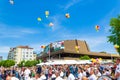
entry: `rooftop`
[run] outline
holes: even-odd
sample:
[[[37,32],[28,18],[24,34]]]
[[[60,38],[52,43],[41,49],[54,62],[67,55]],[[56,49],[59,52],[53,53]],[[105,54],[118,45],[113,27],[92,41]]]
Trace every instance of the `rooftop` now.
[[[17,48],[23,48],[32,49],[34,49],[28,46],[17,46]]]

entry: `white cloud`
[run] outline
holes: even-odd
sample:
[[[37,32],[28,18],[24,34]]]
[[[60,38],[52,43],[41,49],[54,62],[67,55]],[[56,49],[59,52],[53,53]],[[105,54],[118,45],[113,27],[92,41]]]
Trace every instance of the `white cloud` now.
[[[19,28],[16,26],[10,26],[0,23],[0,28],[1,26],[0,32],[0,36],[1,34],[0,38],[5,38],[9,37],[16,38],[23,37],[25,35],[30,34],[34,34],[39,33],[35,30],[32,30],[28,28]],[[16,28],[13,28],[14,27]]]
[[[0,54],[4,53],[8,53],[10,49],[10,47],[6,46],[0,46]]]
[[[64,10],[66,10],[70,8],[72,6],[76,4],[81,1],[83,0],[72,0],[66,4],[64,8]]]
[[[108,33],[110,28],[112,28],[110,26],[110,22],[111,18],[116,17],[120,14],[120,6],[118,5],[112,9],[109,13],[107,13],[105,17],[101,19],[98,23],[99,24],[103,27],[104,27],[104,32]]]
[[[98,46],[107,42],[107,38],[105,37],[101,37],[103,36],[99,37],[91,37],[81,38],[83,39],[88,43],[91,48],[96,48]]]
[[[52,31],[55,31],[61,28],[62,27],[64,27],[60,24],[64,21],[64,16],[60,14],[59,14],[52,16],[48,18],[50,20],[48,21],[54,24],[51,28],[52,28]],[[47,24],[44,24],[44,26],[49,27],[51,27]]]

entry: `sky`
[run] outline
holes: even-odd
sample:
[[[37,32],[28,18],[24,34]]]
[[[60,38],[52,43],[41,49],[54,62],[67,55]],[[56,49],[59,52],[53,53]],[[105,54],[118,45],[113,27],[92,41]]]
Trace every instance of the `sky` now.
[[[0,0],[0,56],[3,56],[3,59],[7,59],[7,57],[10,47],[15,47],[21,45],[27,45],[34,48],[34,49],[38,54],[42,49],[39,47],[42,45],[46,45],[53,42],[63,40],[72,40],[76,39],[81,40],[85,40],[87,43],[89,47],[92,52],[99,52],[104,51],[110,53],[117,53],[114,48],[114,47],[111,43],[107,42],[108,40],[107,36],[111,35],[110,34],[109,32],[110,26],[109,26],[111,18],[116,17],[120,14],[120,0],[14,0],[14,5],[10,4],[9,0]],[[95,28],[96,25],[100,26],[99,32],[96,31]],[[66,12],[70,14],[70,18],[66,18],[65,16]],[[45,11],[49,11],[49,15],[46,19],[45,12]],[[55,25],[51,27],[50,28],[49,24],[51,22]],[[39,16],[41,19],[41,21],[36,20]]]

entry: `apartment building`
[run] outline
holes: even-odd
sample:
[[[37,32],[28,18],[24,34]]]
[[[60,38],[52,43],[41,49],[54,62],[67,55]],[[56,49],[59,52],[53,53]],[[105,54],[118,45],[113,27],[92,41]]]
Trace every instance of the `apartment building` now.
[[[22,61],[25,60],[23,61],[31,60],[35,60],[36,59],[36,55],[33,51],[33,48],[32,48],[28,46],[16,46],[18,47],[10,48],[10,50],[8,54],[8,59],[13,60],[18,64],[20,64],[18,63]]]

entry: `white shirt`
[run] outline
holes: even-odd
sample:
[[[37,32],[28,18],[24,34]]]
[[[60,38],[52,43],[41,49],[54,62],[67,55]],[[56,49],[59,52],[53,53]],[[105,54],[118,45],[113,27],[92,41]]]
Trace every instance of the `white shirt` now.
[[[70,73],[67,80],[75,80],[75,79],[74,75]]]
[[[80,73],[78,75],[79,80],[82,80],[83,75],[84,74]]]
[[[86,77],[86,72],[84,70],[83,75],[84,76]]]
[[[64,75],[63,71],[62,73],[61,71],[60,76],[63,77]]]
[[[98,77],[102,76],[101,75],[101,73],[99,72],[95,75]]]
[[[97,77],[93,74],[87,79],[92,80],[97,80]]]
[[[55,80],[63,80],[59,75]]]
[[[115,71],[115,75],[117,73],[120,73],[120,64],[118,65],[117,66]]]
[[[56,78],[56,75],[54,74],[52,74],[51,78]]]
[[[30,72],[31,73],[29,69],[27,69],[24,71],[25,77],[29,77]]]
[[[20,80],[18,78],[14,77],[12,77],[11,80]]]
[[[120,62],[119,65],[118,64],[115,71],[115,75],[118,73],[120,73]],[[120,80],[120,76],[116,79],[119,80]]]
[[[44,76],[43,74],[40,78],[40,80],[45,80],[46,78],[45,74]]]

